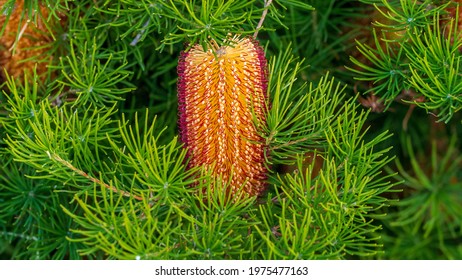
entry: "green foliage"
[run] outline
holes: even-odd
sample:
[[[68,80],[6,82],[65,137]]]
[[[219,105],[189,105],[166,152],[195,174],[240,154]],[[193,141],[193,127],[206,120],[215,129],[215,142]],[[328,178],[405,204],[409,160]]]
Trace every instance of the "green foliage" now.
[[[354,65],[348,68],[356,75],[355,80],[369,82],[361,85],[364,92],[379,98],[389,111],[385,117],[385,127],[395,126],[392,130],[400,134],[399,140],[401,153],[395,164],[387,167],[389,173],[397,172],[394,179],[400,181],[399,188],[403,190],[401,194],[394,196],[397,200],[393,203],[384,221],[384,247],[389,249],[379,258],[392,259],[458,259],[462,257],[460,244],[461,236],[460,222],[461,217],[460,154],[460,117],[457,113],[460,109],[460,83],[461,35],[459,13],[461,7],[449,1],[424,1],[399,0],[401,1],[362,1],[374,5],[382,17],[375,21],[375,25],[380,31],[373,30],[374,45],[358,42],[358,49],[365,59],[353,57],[350,58]],[[419,107],[424,108],[430,117],[422,118],[423,113],[414,109]],[[395,123],[398,118],[402,124],[400,129]],[[445,124],[437,124],[440,120]]]
[[[442,259],[458,259],[460,255],[460,249],[452,248],[462,236],[461,219],[461,199],[460,166],[462,158],[456,148],[456,138],[453,136],[444,155],[438,155],[436,143],[433,143],[429,161],[425,163],[418,159],[425,156],[415,154],[410,143],[412,138],[408,137],[409,159],[412,167],[411,171],[407,171],[400,161],[396,161],[398,172],[397,179],[402,180],[406,187],[406,191],[413,194],[395,203],[399,210],[391,214],[387,219],[387,223],[390,229],[390,237],[386,238],[386,242],[398,242],[396,246],[391,245],[388,257],[394,258],[417,259],[435,258]],[[401,243],[406,243],[415,249],[410,248],[405,255],[397,250]],[[417,236],[412,241],[409,236]],[[431,253],[424,251],[435,250]]]
[[[410,206],[409,210],[401,211],[400,216],[393,224],[396,225],[402,225],[407,224],[414,220],[421,220],[414,226],[422,225],[424,230],[424,236],[428,236],[432,230],[444,230],[443,225],[447,226],[449,231],[454,235],[457,230],[460,226],[460,198],[457,194],[460,188],[459,179],[451,176],[456,168],[457,170],[461,162],[461,156],[454,158],[455,146],[454,137],[452,142],[449,146],[446,154],[442,158],[438,158],[435,145],[433,147],[431,157],[431,177],[427,176],[422,168],[418,163],[416,157],[413,153],[410,154],[410,160],[416,177],[414,178],[407,173],[399,162],[397,162],[400,173],[405,179],[404,181],[411,191],[414,189],[420,191],[419,195],[400,201],[398,205]],[[425,219],[427,214],[431,214],[431,219]],[[414,199],[420,201],[417,203],[410,203]],[[417,209],[412,207],[418,204],[421,206]],[[455,221],[455,223],[450,223],[450,221]],[[412,152],[412,148],[408,150]]]
[[[293,163],[294,159],[292,155],[305,152],[311,147],[319,147],[323,141],[323,132],[333,121],[336,117],[335,111],[340,104],[341,100],[341,92],[340,85],[334,85],[335,81],[329,81],[327,76],[320,81],[320,85],[314,89],[312,84],[308,89],[306,83],[298,84],[297,82],[299,73],[303,70],[302,62],[297,62],[295,58],[289,54],[289,50],[272,59],[270,67],[271,74],[268,87],[271,94],[271,109],[268,114],[263,136],[271,152],[270,156],[272,163]]]
[[[362,62],[352,56],[351,61],[360,68],[348,68],[358,75],[357,80],[374,82],[372,86],[364,92],[371,92],[381,98],[388,106],[394,101],[409,101],[436,114],[441,121],[448,122],[461,107],[458,95],[460,84],[459,66],[461,58],[459,49],[461,45],[460,31],[458,29],[458,16],[454,19],[446,20],[448,23],[440,23],[444,18],[445,10],[449,4],[434,6],[431,1],[419,2],[411,0],[402,0],[397,3],[382,1],[383,7],[374,4],[376,8],[384,18],[385,23],[375,22],[377,27],[383,29],[383,34],[379,36],[375,30],[373,34],[375,44],[371,46],[363,43],[358,43],[358,50],[366,58],[366,62]],[[402,96],[405,91],[414,92],[409,96]],[[397,37],[392,40],[388,37]],[[386,35],[392,33],[396,35]]]
[[[283,22],[288,29],[275,28],[275,32],[269,32],[263,36],[269,36],[268,51],[277,53],[281,50],[286,50],[290,44],[293,49],[293,53],[300,57],[307,59],[310,67],[303,69],[302,76],[304,80],[320,79],[319,77],[328,73],[334,73],[338,76],[342,76],[346,75],[345,71],[341,71],[343,67],[339,67],[348,61],[344,54],[346,49],[354,47],[354,40],[357,30],[353,20],[363,16],[358,11],[357,4],[352,1],[346,0],[306,0],[305,2],[314,8],[313,10],[301,9],[289,6],[284,13],[285,18]]]
[[[391,29],[394,31],[402,31],[400,30],[411,31],[408,33],[415,33],[415,29],[419,29],[427,26],[432,23],[431,19],[435,12],[441,12],[447,5],[443,5],[436,8],[432,6],[434,1],[428,0],[421,2],[411,0],[389,1],[381,0],[379,4],[374,5],[384,17],[391,22],[387,24],[376,21],[376,26],[382,28]]]
[[[40,1],[28,0],[21,15],[23,20],[35,21],[44,15],[34,12],[42,3],[50,9],[45,22],[58,17],[66,20],[62,27],[47,29],[53,39],[44,54],[55,58],[43,78],[32,69],[27,69],[23,80],[6,75],[0,98],[0,256],[9,259],[366,259],[374,258],[403,259],[424,258],[460,259],[462,255],[461,238],[460,136],[460,75],[459,71],[461,38],[456,19],[447,21],[446,4],[412,1],[323,1],[319,0],[231,1],[214,0],[122,1]],[[249,35],[257,33],[268,59],[268,113],[265,124],[256,119],[255,124],[268,147],[266,161],[268,168],[267,191],[261,197],[249,197],[224,191],[228,183],[200,168],[188,168],[187,152],[177,138],[176,66],[180,52],[195,43],[206,46],[211,38],[221,43],[230,33]],[[355,89],[379,96],[389,110],[380,116],[361,109]],[[373,7],[385,20],[377,20],[371,47],[362,37],[364,16]],[[9,0],[1,9],[7,23],[15,1]],[[357,43],[360,57],[354,56],[348,62],[349,51]],[[419,117],[427,111],[432,114],[428,119]],[[434,115],[444,122],[436,125]],[[425,156],[425,151],[431,151],[429,161]]]
[[[386,41],[384,43],[384,50],[374,29],[373,34],[375,45],[372,47],[358,41],[358,49],[362,56],[363,56],[368,60],[368,64],[364,63],[353,57],[351,59],[354,64],[361,67],[361,69],[349,68],[348,69],[359,75],[358,80],[371,82],[374,86],[367,90],[366,93],[371,92],[381,97],[385,102],[389,103],[396,99],[399,94],[408,87],[405,83],[407,70],[405,65],[402,64],[403,48],[395,50],[392,48],[390,43]]]
[[[410,85],[427,99],[419,105],[428,110],[436,111],[440,120],[447,122],[452,118],[454,113],[461,109],[459,93],[462,85],[459,68],[462,62],[459,48],[462,47],[462,39],[453,20],[450,22],[442,32],[439,23],[435,22],[436,29],[428,29],[425,34],[418,36],[413,36],[412,39],[415,44],[409,52],[408,56],[414,55],[420,57],[418,60],[414,59],[410,64]]]
[[[77,44],[70,40],[70,56],[67,56],[65,62],[61,61],[60,69],[64,77],[60,82],[62,87],[68,89],[68,93],[72,95],[76,95],[75,106],[84,105],[88,103],[99,105],[99,103],[112,102],[123,99],[119,97],[135,88],[124,88],[123,84],[130,72],[125,70],[127,62],[119,63],[124,60],[123,54],[111,53],[103,54],[96,51],[102,47],[96,44],[96,39],[94,36],[90,48],[87,41]],[[112,60],[117,61],[118,66],[113,64]]]

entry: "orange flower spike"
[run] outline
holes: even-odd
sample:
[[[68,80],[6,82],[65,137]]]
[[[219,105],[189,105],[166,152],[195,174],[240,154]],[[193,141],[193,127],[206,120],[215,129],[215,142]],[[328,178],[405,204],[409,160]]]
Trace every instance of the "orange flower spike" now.
[[[178,67],[178,90],[180,138],[188,149],[190,160],[190,166],[207,166],[215,176],[221,176],[224,182],[230,181],[230,186],[233,193],[239,189],[251,195],[258,195],[264,190],[267,171],[264,162],[265,145],[263,139],[257,132],[254,124],[253,117],[264,123],[266,119],[267,105],[267,65],[263,50],[253,38],[239,38],[235,36],[229,46],[220,46],[213,40],[206,52],[200,45],[195,45],[189,50],[181,54]]]

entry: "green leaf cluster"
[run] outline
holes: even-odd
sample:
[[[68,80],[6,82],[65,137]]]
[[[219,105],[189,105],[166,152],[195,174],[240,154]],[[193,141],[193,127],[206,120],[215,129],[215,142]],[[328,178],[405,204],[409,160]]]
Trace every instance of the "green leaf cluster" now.
[[[460,194],[460,122],[460,72],[459,68],[461,53],[460,6],[450,1],[380,1],[361,1],[374,7],[376,18],[372,20],[374,28],[370,33],[372,40],[357,41],[360,57],[350,56],[353,65],[348,66],[358,82],[357,88],[369,96],[367,100],[377,107],[383,106],[386,112],[369,119],[376,126],[374,135],[382,130],[377,127],[387,128],[399,137],[393,141],[398,155],[396,162],[387,166],[388,174],[394,174],[394,179],[399,183],[396,189],[403,191],[390,196],[395,199],[382,222],[384,226],[383,237],[384,247],[388,249],[378,258],[391,259],[461,259]]]
[[[384,256],[388,258],[423,259],[460,259],[461,248],[458,241],[462,233],[461,228],[461,201],[460,166],[462,157],[456,147],[456,137],[453,136],[448,144],[448,149],[446,155],[439,155],[434,141],[431,149],[431,155],[427,162],[420,160],[425,156],[420,153],[416,154],[410,142],[411,138],[407,138],[410,153],[409,158],[411,166],[410,170],[406,170],[401,161],[395,161],[400,175],[396,175],[396,179],[402,180],[406,192],[411,194],[394,204],[398,211],[392,212],[386,222],[386,233],[384,238],[385,244],[389,244],[389,252]],[[405,256],[402,252],[403,249],[407,252]]]
[[[410,0],[395,1],[377,1],[373,4],[383,18],[383,23],[376,21],[375,25],[381,32],[373,30],[374,44],[370,45],[358,42],[358,50],[366,58],[365,62],[351,56],[351,60],[357,67],[348,68],[355,73],[357,80],[371,82],[371,86],[364,92],[369,92],[379,97],[388,106],[394,101],[410,102],[436,115],[438,119],[447,123],[461,107],[459,94],[461,85],[459,66],[461,59],[460,48],[462,43],[460,34],[458,12],[455,18],[447,18],[447,12],[450,2],[438,5],[432,1],[421,2]]]

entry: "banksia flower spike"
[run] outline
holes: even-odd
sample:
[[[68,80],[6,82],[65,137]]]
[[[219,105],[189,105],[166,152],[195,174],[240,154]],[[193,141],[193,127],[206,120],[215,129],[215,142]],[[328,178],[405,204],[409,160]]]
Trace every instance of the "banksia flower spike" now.
[[[258,133],[255,124],[255,120],[262,124],[266,121],[267,103],[267,65],[263,50],[254,39],[249,37],[241,38],[234,36],[228,44],[220,47],[215,41],[211,41],[207,51],[197,44],[181,54],[178,67],[178,89],[180,137],[188,150],[190,161],[190,166],[204,166],[210,170],[213,175],[221,177],[224,182],[229,182],[230,191],[234,193],[241,190],[250,195],[259,195],[264,189],[267,170],[265,166],[265,147],[263,139]]]

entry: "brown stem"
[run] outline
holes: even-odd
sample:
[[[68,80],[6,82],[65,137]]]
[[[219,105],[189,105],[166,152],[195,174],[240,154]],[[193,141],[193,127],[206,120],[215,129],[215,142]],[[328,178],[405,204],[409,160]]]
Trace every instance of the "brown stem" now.
[[[271,150],[276,150],[287,146],[291,146],[291,145],[306,141],[308,138],[306,137],[298,140],[290,141],[289,141],[283,144],[276,146],[271,147]]]
[[[409,120],[416,105],[415,104],[411,104],[402,122],[402,126],[404,131],[407,131],[408,125]]]
[[[272,1],[273,0],[264,0],[264,9],[262,13],[262,15],[258,24],[256,28],[256,30],[253,36],[253,38],[256,38],[258,34],[259,30],[262,26],[268,11],[268,7],[271,5]]]
[[[105,183],[100,180],[93,177],[92,177],[83,171],[77,168],[67,161],[55,154],[51,154],[51,153],[47,151],[47,153],[50,158],[55,160],[59,162],[73,171],[82,176],[95,183],[102,185],[108,189],[116,193],[119,193],[124,196],[127,197],[133,198],[140,201],[144,199],[141,196],[133,195],[131,193],[120,190],[116,188],[115,187]]]
[[[23,35],[28,25],[29,21],[28,19],[21,29],[19,34],[16,40],[13,44],[8,50],[10,53],[13,50],[18,43],[21,38]]]

